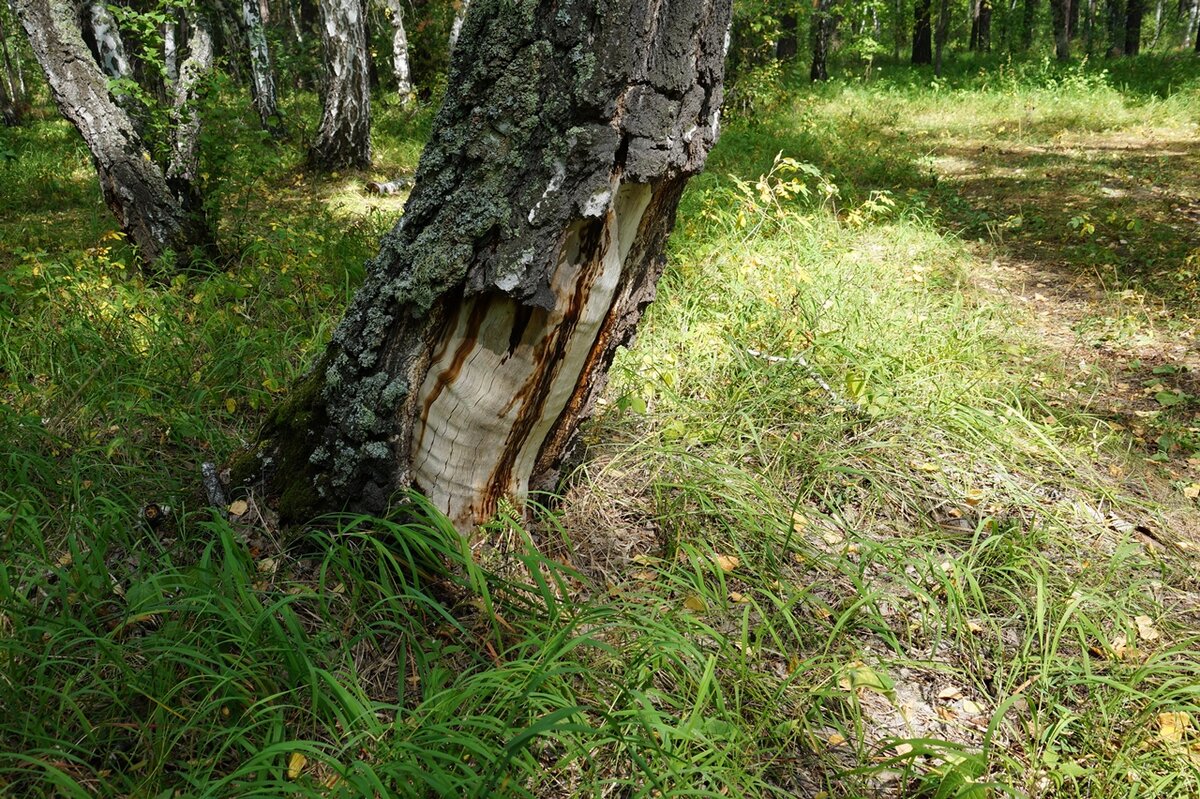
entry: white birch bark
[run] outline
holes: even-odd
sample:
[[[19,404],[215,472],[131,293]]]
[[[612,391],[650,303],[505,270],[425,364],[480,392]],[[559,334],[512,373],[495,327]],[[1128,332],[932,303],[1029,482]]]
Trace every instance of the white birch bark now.
[[[250,59],[252,92],[255,109],[259,116],[263,129],[276,134],[282,133],[278,109],[276,83],[269,52],[261,6],[258,0],[242,0],[243,20],[245,28]]]
[[[212,70],[214,57],[212,36],[206,19],[193,14],[190,21],[189,55],[181,66],[175,86],[172,114],[172,152],[167,171],[168,183],[187,211],[195,213],[200,211],[200,199],[197,184],[199,173],[199,136],[201,128],[201,119],[195,104],[201,83]]]
[[[89,14],[99,62],[102,69],[109,78],[118,79],[127,79],[131,77],[131,69],[116,21],[104,2],[97,0],[89,5]]]
[[[178,52],[176,39],[177,31],[176,23],[172,20],[163,23],[162,30],[164,53],[164,67],[168,83],[173,87],[179,76],[178,67]]]
[[[464,21],[470,4],[470,0],[458,0],[451,29],[449,44],[450,51],[453,52],[459,38]]]
[[[386,9],[393,28],[392,49],[393,72],[396,81],[397,91],[401,104],[405,106],[411,105],[415,98],[411,77],[409,58],[409,49],[407,36],[403,20],[403,0],[386,0]]]
[[[1200,23],[1200,0],[1193,0],[1190,6],[1181,47],[1190,48],[1195,40],[1198,21]]]
[[[310,152],[311,161],[320,168],[333,169],[346,167],[365,168],[370,166],[370,123],[371,117],[365,11],[363,0],[320,0],[322,35],[326,65],[322,120]]]

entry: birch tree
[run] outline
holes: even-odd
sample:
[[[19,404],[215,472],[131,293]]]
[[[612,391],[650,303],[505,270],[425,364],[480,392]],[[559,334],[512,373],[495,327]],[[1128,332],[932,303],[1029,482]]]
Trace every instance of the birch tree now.
[[[315,166],[325,169],[335,169],[347,167],[368,168],[371,160],[370,135],[371,112],[365,10],[363,0],[320,0],[322,38],[326,65],[322,118],[315,141],[310,150],[310,159]]]
[[[407,106],[412,104],[415,99],[414,89],[411,78],[408,38],[404,25],[404,17],[403,0],[384,0],[386,11],[393,29],[392,42],[392,62],[397,94],[402,105]]]
[[[503,499],[522,504],[531,491],[554,488],[582,420],[590,414],[617,348],[631,340],[664,266],[663,251],[685,182],[700,170],[717,135],[731,0],[559,0],[475,0],[452,60],[447,95],[423,155],[403,219],[388,235],[323,356],[268,419],[254,448],[235,459],[230,471],[236,485],[258,485],[285,520],[300,521],[326,510],[385,511],[396,492],[418,488],[462,530],[492,516]]]
[[[155,263],[171,252],[185,261],[195,247],[207,246],[213,238],[201,211],[194,202],[194,171],[176,163],[176,154],[167,169],[156,163],[130,117],[108,90],[108,80],[84,41],[76,6],[68,0],[16,0],[17,11],[35,56],[45,74],[53,98],[61,114],[77,128],[91,154],[105,202],[145,261]],[[193,153],[199,124],[193,109],[187,119],[193,123],[172,148],[174,154]],[[211,62],[211,46],[194,32],[190,45],[193,51],[190,59]],[[106,44],[100,50],[114,55],[106,61],[109,69],[119,69],[120,60]],[[177,101],[182,110],[195,103]],[[173,173],[169,185],[166,173]]]
[[[282,120],[279,113],[275,75],[271,60],[261,8],[258,0],[242,0],[242,20],[245,31],[250,64],[252,97],[262,128],[274,135],[281,135],[283,131]]]

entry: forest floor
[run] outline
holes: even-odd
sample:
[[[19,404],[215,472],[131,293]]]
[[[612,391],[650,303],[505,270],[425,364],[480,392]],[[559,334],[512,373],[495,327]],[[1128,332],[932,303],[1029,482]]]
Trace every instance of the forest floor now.
[[[376,118],[377,173],[316,176],[303,171],[303,132],[278,145],[256,136],[242,103],[214,108],[205,160],[227,260],[188,275],[141,275],[103,208],[82,145],[54,114],[0,136],[0,342],[0,709],[0,796],[537,796],[656,797],[873,796],[1188,797],[1200,794],[1200,358],[1195,325],[1200,312],[1200,68],[1190,59],[1148,57],[1128,65],[970,64],[943,82],[904,68],[869,83],[781,89],[735,119],[682,203],[669,266],[634,347],[619,357],[602,411],[588,430],[589,457],[553,511],[501,517],[466,545],[434,515],[407,511],[389,519],[332,518],[304,530],[280,530],[259,496],[236,496],[224,515],[204,506],[197,487],[200,462],[221,462],[243,444],[326,340],[380,235],[401,213],[401,198],[368,198],[363,181],[412,173],[430,118],[383,108]],[[311,97],[285,108],[289,120],[315,119]],[[149,505],[172,507],[164,522],[148,518]]]

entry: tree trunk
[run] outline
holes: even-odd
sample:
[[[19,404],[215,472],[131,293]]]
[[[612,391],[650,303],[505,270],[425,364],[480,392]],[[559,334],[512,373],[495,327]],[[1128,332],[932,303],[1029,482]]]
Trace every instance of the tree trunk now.
[[[950,16],[950,5],[949,0],[940,0],[938,19],[935,34],[935,51],[934,60],[935,76],[940,77],[942,73],[944,48],[948,40]]]
[[[172,113],[172,153],[167,172],[168,184],[179,201],[185,213],[207,229],[206,216],[198,186],[199,170],[199,137],[201,125],[198,110],[195,106],[201,81],[212,71],[214,57],[212,37],[207,19],[193,13],[189,15],[190,36],[188,57],[180,67],[178,79],[175,83]]]
[[[969,49],[973,51],[984,52],[990,51],[990,26],[992,11],[990,0],[975,0],[972,4],[972,22],[969,45]]]
[[[1020,41],[1022,51],[1028,51],[1032,45],[1036,20],[1038,0],[1024,0],[1023,11],[1021,37]],[[1057,0],[1051,0],[1052,3]]]
[[[172,250],[186,260],[193,245],[208,243],[207,226],[187,213],[169,187],[163,173],[150,156],[127,113],[113,99],[106,87],[106,80],[84,42],[73,4],[67,0],[17,0],[17,10],[35,55],[46,76],[53,97],[61,113],[78,129],[93,157],[104,199],[132,243],[137,245],[143,260],[153,263]]]
[[[90,3],[88,9],[91,35],[95,48],[95,55],[105,75],[112,79],[130,79],[132,75],[130,64],[126,55],[124,45],[115,19],[105,3],[98,0]]]
[[[276,82],[269,51],[262,11],[258,0],[242,0],[242,14],[249,54],[253,103],[260,120],[261,127],[273,136],[281,136],[284,131],[278,109]]]
[[[170,19],[162,24],[162,31],[164,51],[164,70],[168,87],[173,88],[179,77],[177,35],[178,26],[175,19]]]
[[[1068,0],[1068,38],[1073,41],[1077,38],[1079,25],[1080,7],[1079,0]]]
[[[1187,12],[1187,20],[1183,36],[1182,46],[1185,48],[1193,44],[1193,38],[1196,34],[1200,20],[1200,0],[1192,0],[1188,3]]]
[[[399,98],[402,106],[410,106],[416,98],[411,78],[408,40],[403,19],[403,0],[386,0],[386,8],[393,28],[392,47],[392,55],[393,71]]]
[[[370,138],[370,98],[369,71],[364,6],[363,0],[321,0],[322,34],[326,65],[324,89],[323,117],[315,141],[310,150],[310,161],[321,169],[356,168],[369,168],[371,159]]]
[[[834,0],[814,0],[814,12],[810,28],[810,36],[812,48],[812,63],[810,71],[810,80],[815,82],[829,80],[827,61],[830,47],[837,20],[833,12]]]
[[[0,118],[5,126],[15,126],[21,123],[23,116],[22,104],[18,94],[18,87],[13,70],[4,18],[0,15],[0,53],[3,59],[4,74],[0,78]]]
[[[916,0],[914,8],[914,28],[911,60],[914,65],[923,64],[931,64],[933,60],[932,45],[931,6],[932,0]]]
[[[776,43],[775,54],[777,60],[786,61],[794,59],[798,52],[797,25],[797,16],[793,13],[787,13],[780,16],[780,34]]]
[[[461,32],[471,0],[457,0],[455,7],[455,15],[452,24],[449,42],[449,49],[452,54],[459,39]]]
[[[322,359],[267,421],[256,447],[232,464],[235,483],[257,475],[285,521],[300,521],[326,510],[384,511],[395,492],[417,487],[463,531],[492,516],[503,499],[522,505],[529,492],[554,488],[581,421],[590,414],[617,348],[629,342],[664,265],[663,250],[685,182],[701,169],[717,132],[731,0],[612,0],[561,0],[557,3],[477,0],[451,63],[447,95],[423,155],[403,219],[389,234]]]
[[[1144,0],[1128,0],[1126,7],[1124,51],[1125,56],[1134,56],[1139,54],[1140,46],[1142,23],[1145,9]]]
[[[1051,0],[1052,8],[1056,57],[1058,61],[1063,62],[1068,61],[1070,57],[1070,23],[1069,8],[1071,0]]]

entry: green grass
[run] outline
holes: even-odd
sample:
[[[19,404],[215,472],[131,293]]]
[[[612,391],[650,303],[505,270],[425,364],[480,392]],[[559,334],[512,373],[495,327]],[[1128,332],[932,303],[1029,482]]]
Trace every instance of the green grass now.
[[[469,546],[420,504],[399,519],[335,518],[307,530],[281,531],[256,503],[230,522],[200,505],[199,463],[228,458],[322,345],[398,206],[365,198],[361,181],[411,171],[430,120],[386,109],[375,128],[379,175],[311,176],[302,171],[303,120],[316,118],[311,97],[286,107],[293,136],[278,146],[259,137],[242,107],[215,107],[205,158],[227,260],[184,276],[142,276],[104,213],[82,148],[53,117],[1,135],[0,181],[15,188],[0,203],[0,674],[0,796],[915,796],[1187,797],[1200,793],[1196,585],[1191,450],[1151,445],[1167,427],[1185,437],[1193,410],[1184,369],[1134,375],[1172,383],[1184,399],[1147,417],[1156,386],[1117,424],[1096,402],[1133,368],[1092,347],[1086,372],[1043,337],[1023,304],[980,281],[995,260],[1055,264],[1066,283],[1098,271],[1104,287],[1073,329],[1088,346],[1185,330],[1196,305],[1182,271],[1195,239],[1169,235],[1157,199],[1099,191],[1138,151],[1096,156],[1097,143],[1167,142],[1195,131],[1197,70],[1182,60],[1144,58],[1140,70],[971,62],[932,88],[929,75],[885,67],[879,80],[770,94],[752,120],[735,120],[682,204],[669,267],[635,348],[619,357],[603,411],[588,433],[591,455],[557,510],[495,521]],[[1133,177],[1184,195],[1192,179],[1173,156],[1153,156],[1166,177]],[[983,201],[971,175],[1016,166],[1026,169]],[[1127,240],[1106,273],[1099,257],[1118,234]],[[173,509],[155,528],[141,515],[149,502]],[[1132,231],[1106,219],[1114,210],[1144,220]],[[1097,223],[1085,237],[1068,222],[1082,211]]]

